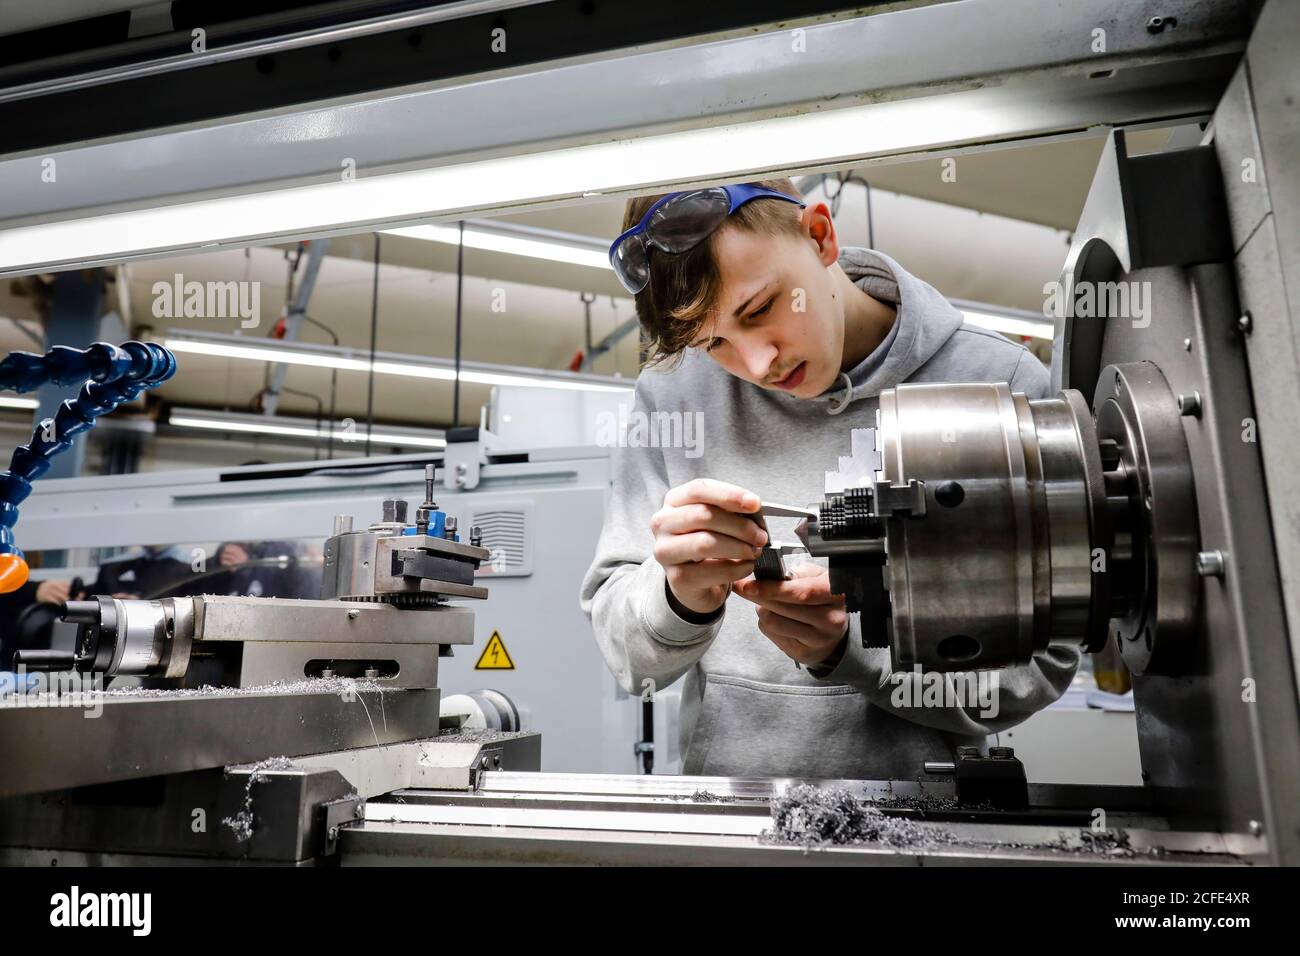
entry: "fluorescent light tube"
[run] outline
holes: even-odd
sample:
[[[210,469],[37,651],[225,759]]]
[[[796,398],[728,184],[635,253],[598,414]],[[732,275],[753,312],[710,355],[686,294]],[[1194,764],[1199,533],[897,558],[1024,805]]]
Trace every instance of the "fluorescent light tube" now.
[[[935,142],[958,142],[988,134],[989,109],[962,109],[968,91],[937,98],[873,104],[773,118],[706,129],[681,131],[318,184],[16,227],[0,232],[0,274],[24,274],[71,263],[85,266],[182,250],[240,247],[282,239],[353,233],[465,215],[466,211],[504,209],[598,194],[623,195],[676,183],[746,180],[761,172],[831,165]]]
[[[578,244],[522,234],[514,234],[506,228],[499,229],[467,224],[464,233],[464,246],[469,248],[534,258],[606,270],[610,269],[607,248],[584,247]],[[385,234],[453,245],[459,245],[460,237],[458,227],[434,224],[383,230]]]
[[[32,398],[8,396],[9,395],[0,395],[0,408],[21,409],[35,410],[38,406],[38,401]]]
[[[172,426],[231,432],[240,432],[308,438],[326,440],[331,436],[328,430],[316,428],[313,424],[307,423],[302,426],[283,424],[284,419],[274,419],[269,417],[265,423],[217,418],[207,418],[190,415],[172,415],[168,420]],[[370,434],[369,439],[372,444],[380,444],[432,448],[445,448],[445,439],[381,432],[377,431]],[[364,431],[334,429],[333,439],[351,445],[361,445],[367,440]]]
[[[371,371],[369,358],[354,358],[348,351],[327,346],[313,346],[309,349],[243,342],[239,337],[213,334],[196,334],[194,338],[175,335],[165,338],[164,345],[174,352],[284,364],[364,372]],[[624,384],[594,376],[585,377],[571,373],[547,373],[539,369],[534,373],[513,366],[497,366],[476,362],[461,364],[460,381],[473,384],[505,385],[601,392],[625,392],[635,387],[631,380]],[[421,361],[413,357],[409,360],[400,360],[384,352],[384,358],[377,357],[372,366],[376,374],[402,376],[454,382],[456,375],[453,363],[446,359]]]
[[[1051,342],[1055,328],[1051,323],[961,309],[963,316],[971,324],[997,332],[1019,336],[1026,336],[1045,339]]]

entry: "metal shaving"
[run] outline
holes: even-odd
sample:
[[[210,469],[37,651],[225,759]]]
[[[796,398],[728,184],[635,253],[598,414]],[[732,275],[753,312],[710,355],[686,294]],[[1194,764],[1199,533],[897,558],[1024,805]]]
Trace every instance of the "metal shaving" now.
[[[698,790],[690,795],[689,799],[694,802],[699,803],[716,803],[714,802],[728,803],[735,802],[736,797],[729,795],[719,795],[707,790]]]
[[[1072,842],[1064,834],[1057,840],[1041,846],[1070,853],[1126,858],[1132,858],[1140,856],[1162,856],[1167,852],[1161,847],[1136,848],[1131,845],[1130,836],[1126,831],[1080,829],[1078,833],[1078,842]]]
[[[938,796],[923,792],[915,796],[902,796],[896,795],[867,797],[870,803],[877,808],[887,809],[941,812],[949,812],[961,809],[980,809],[980,807],[972,807],[959,805],[954,795]]]
[[[441,731],[436,739],[441,742],[456,743],[482,743],[516,738],[528,735],[529,731],[521,731],[511,732],[491,730],[469,731],[461,731],[454,729]]]
[[[288,695],[324,693],[340,695],[358,693],[392,692],[400,689],[383,686],[374,680],[335,678],[315,678],[292,682],[275,682],[270,684],[243,688],[206,686],[190,689],[151,689],[135,687],[112,689],[86,693],[87,697],[99,696],[113,698],[171,698],[226,697],[278,694]]]
[[[875,807],[862,802],[854,793],[842,788],[823,789],[807,784],[791,787],[771,802],[773,828],[762,833],[760,838],[766,842],[801,845],[807,848],[825,845],[879,844],[891,847],[916,847],[934,845],[952,845],[958,839],[947,830],[906,819],[888,816]]]
[[[265,759],[250,766],[241,810],[232,816],[223,818],[221,824],[230,827],[238,843],[244,843],[251,839],[254,831],[254,817],[252,807],[252,787],[255,782],[260,782],[266,779],[265,772],[275,770],[291,770],[295,765],[289,757],[280,756]]]
[[[864,803],[860,797],[845,789],[822,789],[806,784],[792,787],[771,802],[771,811],[774,827],[760,834],[760,840],[767,843],[800,845],[807,849],[833,845],[854,845],[873,844],[896,848],[962,847],[1006,850],[1051,851],[1121,858],[1165,855],[1166,851],[1159,847],[1136,848],[1131,845],[1129,834],[1122,830],[1094,830],[1062,831],[1055,840],[1033,843],[986,841],[964,839],[943,828],[881,813],[879,805],[909,809],[951,810],[957,808],[955,797],[879,798],[874,805]]]

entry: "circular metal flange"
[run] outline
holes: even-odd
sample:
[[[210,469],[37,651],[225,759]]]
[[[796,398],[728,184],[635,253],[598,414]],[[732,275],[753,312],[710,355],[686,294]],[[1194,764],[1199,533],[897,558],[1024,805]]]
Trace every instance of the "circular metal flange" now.
[[[1128,493],[1134,523],[1131,591],[1136,597],[1124,617],[1113,620],[1125,666],[1135,675],[1178,673],[1193,631],[1199,595],[1195,561],[1199,537],[1194,484],[1183,426],[1175,397],[1158,367],[1148,361],[1107,366],[1100,374],[1094,398],[1098,440],[1116,441],[1123,469],[1130,475]]]

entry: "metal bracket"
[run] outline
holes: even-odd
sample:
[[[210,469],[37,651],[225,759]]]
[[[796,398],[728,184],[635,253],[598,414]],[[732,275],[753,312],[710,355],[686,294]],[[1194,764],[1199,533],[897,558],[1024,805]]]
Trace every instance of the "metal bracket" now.
[[[481,466],[487,463],[488,453],[498,446],[500,438],[481,425],[476,427],[453,428],[447,430],[443,477],[444,486],[453,491],[470,490],[479,486]]]
[[[882,516],[924,517],[926,513],[925,482],[910,478],[906,485],[895,485],[889,480],[878,480],[875,484],[876,512]]]

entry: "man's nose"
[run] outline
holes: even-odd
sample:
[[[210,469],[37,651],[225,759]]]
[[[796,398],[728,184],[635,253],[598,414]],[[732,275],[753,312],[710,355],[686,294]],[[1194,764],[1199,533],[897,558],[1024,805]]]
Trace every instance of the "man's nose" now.
[[[748,341],[742,340],[737,343],[737,352],[750,378],[757,383],[765,383],[778,353],[776,346],[769,341],[759,340]]]

